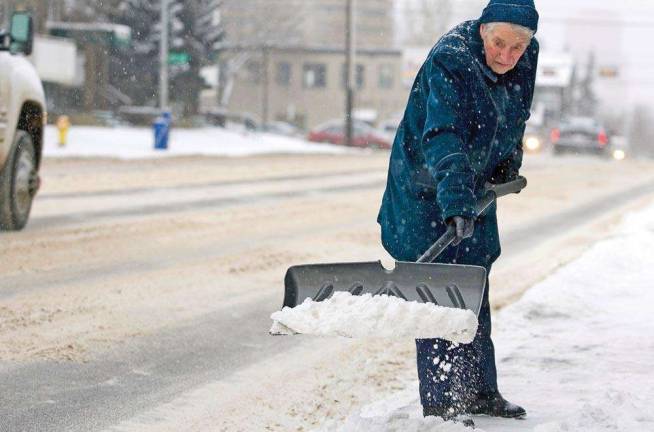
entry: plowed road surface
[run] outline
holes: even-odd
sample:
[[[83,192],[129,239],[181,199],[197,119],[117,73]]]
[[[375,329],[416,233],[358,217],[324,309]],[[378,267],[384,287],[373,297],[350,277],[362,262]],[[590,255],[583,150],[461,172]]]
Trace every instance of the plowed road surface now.
[[[213,431],[306,430],[343,417],[355,407],[392,391],[399,377],[415,374],[411,341],[371,342],[268,337],[269,314],[281,306],[285,268],[299,263],[389,259],[380,246],[375,218],[384,185],[388,154],[382,152],[363,155],[327,156],[265,156],[245,158],[185,158],[141,161],[87,160],[45,160],[44,186],[35,203],[30,224],[22,233],[0,233],[0,431]],[[653,163],[633,161],[616,162],[577,157],[528,156],[523,171],[531,184],[521,195],[504,198],[499,207],[504,254],[491,277],[492,302],[498,308],[512,301],[531,285],[599,239],[628,209],[642,206],[654,193]],[[360,358],[374,359],[374,366],[351,361]]]

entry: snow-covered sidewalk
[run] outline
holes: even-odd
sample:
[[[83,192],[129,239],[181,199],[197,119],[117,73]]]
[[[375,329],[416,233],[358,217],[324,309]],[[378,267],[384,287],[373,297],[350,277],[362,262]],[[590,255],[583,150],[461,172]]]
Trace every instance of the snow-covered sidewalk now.
[[[295,138],[265,133],[239,132],[217,128],[186,129],[174,128],[171,132],[169,147],[166,151],[154,150],[154,132],[149,128],[118,127],[114,128],[74,126],[70,129],[66,147],[58,147],[58,131],[54,126],[47,126],[45,133],[45,142],[44,153],[46,157],[107,157],[125,159],[136,159],[196,155],[219,156],[241,156],[261,154],[317,153],[338,154],[363,150],[355,150],[336,145],[313,143],[300,138]]]
[[[475,417],[477,430],[491,432],[564,432],[595,432],[610,431],[643,432],[654,430],[654,413],[649,406],[654,399],[654,321],[651,316],[654,298],[654,205],[644,211],[627,216],[621,226],[612,237],[597,244],[581,257],[532,288],[521,300],[504,309],[494,317],[494,335],[501,391],[508,399],[524,406],[529,413],[525,421]],[[387,399],[375,402],[352,413],[345,423],[324,425],[323,431],[356,432],[402,431],[407,432],[429,431],[444,432],[469,430],[462,426],[437,419],[422,419],[416,382],[407,382],[405,390]]]

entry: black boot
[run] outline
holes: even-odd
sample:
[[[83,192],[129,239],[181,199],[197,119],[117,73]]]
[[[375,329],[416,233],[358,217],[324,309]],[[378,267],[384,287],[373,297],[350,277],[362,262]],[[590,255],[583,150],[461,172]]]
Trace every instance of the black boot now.
[[[445,421],[450,421],[461,424],[466,427],[474,429],[475,427],[474,421],[468,415],[464,414],[458,414],[454,412],[449,410],[436,407],[423,407],[423,417],[432,416],[441,417]]]
[[[472,403],[467,411],[471,414],[476,415],[486,415],[494,417],[513,418],[522,418],[526,416],[526,411],[521,407],[505,400],[499,392],[498,392],[491,395],[479,397]]]

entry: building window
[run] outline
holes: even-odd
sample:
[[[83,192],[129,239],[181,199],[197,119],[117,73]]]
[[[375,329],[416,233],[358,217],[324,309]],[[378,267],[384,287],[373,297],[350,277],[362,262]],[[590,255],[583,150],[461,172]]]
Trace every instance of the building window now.
[[[252,83],[257,84],[261,82],[262,76],[262,65],[260,61],[252,60],[248,61],[246,66],[248,77],[248,81]]]
[[[292,67],[290,63],[286,62],[280,62],[277,66],[277,70],[276,81],[278,85],[286,87],[290,86],[292,75]]]
[[[308,63],[303,65],[303,84],[304,88],[323,88],[327,85],[326,81],[327,69],[325,64],[313,63]]]
[[[358,64],[355,69],[355,88],[359,90],[363,89],[365,84],[365,66]],[[347,68],[345,63],[342,68],[342,80],[341,78],[343,88],[346,88]]]
[[[379,72],[379,88],[384,89],[391,89],[394,83],[394,79],[393,66],[389,64],[380,65]]]

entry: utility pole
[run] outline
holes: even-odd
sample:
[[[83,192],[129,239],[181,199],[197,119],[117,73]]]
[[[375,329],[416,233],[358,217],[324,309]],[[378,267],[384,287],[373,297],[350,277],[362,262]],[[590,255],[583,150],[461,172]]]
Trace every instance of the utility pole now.
[[[346,140],[345,144],[349,146],[353,145],[353,109],[354,103],[355,71],[355,18],[354,16],[356,4],[356,0],[347,0],[346,13],[346,92],[345,135]]]
[[[9,19],[9,4],[5,2],[3,2],[0,6],[0,27],[4,28],[8,28]]]
[[[268,44],[264,43],[262,51],[263,55],[262,68],[262,83],[263,87],[262,98],[262,124],[264,125],[269,122],[269,104],[270,82],[269,76],[270,58],[270,48]]]
[[[169,45],[168,36],[169,10],[169,4],[170,0],[161,0],[161,30],[160,53],[160,109],[163,111],[167,110],[169,102],[169,93],[168,58]]]

